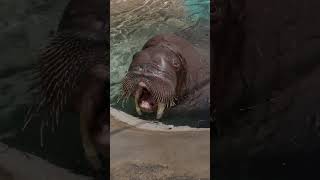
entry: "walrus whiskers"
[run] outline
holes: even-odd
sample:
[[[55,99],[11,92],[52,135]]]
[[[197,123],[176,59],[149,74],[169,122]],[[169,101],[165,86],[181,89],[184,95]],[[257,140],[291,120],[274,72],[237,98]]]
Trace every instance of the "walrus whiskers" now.
[[[24,131],[25,129],[28,125],[32,119],[33,115],[34,107],[33,104],[31,107],[27,109],[26,117],[28,117],[24,119],[24,124],[21,130]]]
[[[147,90],[148,89],[149,89],[149,93],[151,93],[153,98],[155,101],[157,105],[157,119],[161,118],[165,109],[172,106],[173,104],[172,102],[174,98],[172,93],[168,92],[166,94],[166,92],[163,87],[155,88],[151,88],[150,83],[148,80],[145,80]],[[122,84],[123,88],[123,93],[125,93],[127,97],[131,96],[132,92],[136,89],[134,84],[138,84],[138,80],[131,80],[133,76],[129,75],[127,75]],[[142,92],[142,87],[137,88],[139,89],[134,96],[134,99],[136,111],[139,115],[142,115],[141,109],[140,109],[138,101]],[[132,82],[129,81],[134,81]]]

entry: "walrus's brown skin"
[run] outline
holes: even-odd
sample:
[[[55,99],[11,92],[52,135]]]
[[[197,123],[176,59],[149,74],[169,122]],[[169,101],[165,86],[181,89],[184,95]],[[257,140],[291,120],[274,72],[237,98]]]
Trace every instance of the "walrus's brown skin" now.
[[[190,42],[174,34],[159,34],[147,41],[141,51],[134,56],[129,68],[129,70],[123,82],[125,94],[133,92],[137,90],[129,87],[135,87],[139,81],[146,83],[149,87],[151,91],[155,91],[155,97],[158,91],[153,87],[156,87],[162,91],[173,91],[176,106],[166,109],[165,113],[178,116],[189,115],[203,115],[204,118],[209,118],[209,108],[210,104],[209,97],[209,76],[210,72],[208,58],[202,54],[200,54]],[[137,68],[141,68],[142,74],[138,75]],[[154,79],[148,85],[148,78]],[[166,83],[162,86],[157,84],[163,84],[165,80]],[[179,69],[174,69],[176,65]],[[151,76],[150,73],[156,73]],[[142,78],[141,81],[137,79]],[[132,79],[131,76],[135,76]]]

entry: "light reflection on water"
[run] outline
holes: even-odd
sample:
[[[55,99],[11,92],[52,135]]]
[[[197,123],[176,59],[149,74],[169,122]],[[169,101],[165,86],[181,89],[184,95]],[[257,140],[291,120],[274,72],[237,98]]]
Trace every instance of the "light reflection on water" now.
[[[120,90],[120,83],[125,74],[132,59],[132,55],[141,49],[145,42],[153,36],[160,33],[177,32],[187,28],[195,24],[199,19],[203,19],[209,23],[209,0],[178,0],[174,1],[156,0],[113,0],[111,3],[110,43],[111,50],[110,55],[111,59],[110,66],[110,91],[111,105],[134,115],[136,114],[134,109],[132,100],[123,106],[119,103],[117,101]]]

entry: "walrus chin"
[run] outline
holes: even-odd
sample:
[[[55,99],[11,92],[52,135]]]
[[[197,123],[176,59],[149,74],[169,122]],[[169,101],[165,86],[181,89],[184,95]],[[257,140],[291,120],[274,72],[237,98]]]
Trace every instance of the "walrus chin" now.
[[[157,102],[150,92],[150,90],[149,90],[144,82],[140,82],[138,85],[138,89],[136,91],[134,96],[135,102],[135,107],[137,112],[141,117],[143,111],[144,112],[157,112],[156,119],[161,119],[164,113],[165,107],[166,109],[166,104],[161,102]]]

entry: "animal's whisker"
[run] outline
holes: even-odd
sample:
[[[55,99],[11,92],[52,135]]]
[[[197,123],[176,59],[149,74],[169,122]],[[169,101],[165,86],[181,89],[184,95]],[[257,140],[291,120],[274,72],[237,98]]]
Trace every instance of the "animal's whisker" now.
[[[28,110],[26,114],[26,119],[24,121],[24,127],[23,125],[22,130],[23,132],[28,125],[32,119],[33,115],[33,112],[32,112],[34,108],[34,106],[31,106]]]

